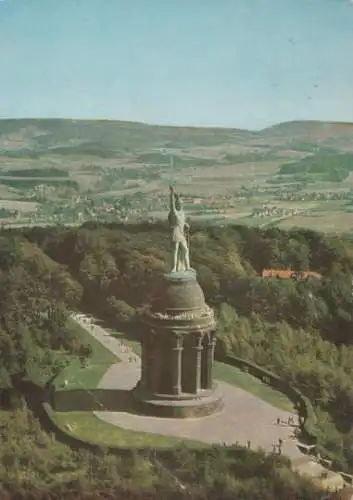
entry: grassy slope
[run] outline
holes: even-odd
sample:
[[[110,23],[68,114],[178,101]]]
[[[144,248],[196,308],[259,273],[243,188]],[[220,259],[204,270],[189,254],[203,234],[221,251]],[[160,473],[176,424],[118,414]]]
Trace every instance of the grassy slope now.
[[[114,446],[136,448],[151,447],[166,448],[175,447],[182,444],[187,446],[202,447],[206,447],[206,444],[191,440],[136,431],[120,428],[112,424],[107,423],[101,420],[92,413],[82,412],[76,412],[64,413],[56,412],[54,418],[57,424],[68,432],[67,424],[69,425],[71,434],[85,440],[97,443],[103,446]]]
[[[238,387],[256,396],[266,402],[282,410],[290,412],[294,412],[294,405],[287,397],[287,396],[265,384],[255,377],[248,373],[246,373],[235,367],[222,363],[216,361],[214,364],[214,369],[213,373],[215,379]]]
[[[111,365],[119,362],[119,359],[107,349],[98,341],[93,337],[87,333],[88,332],[72,319],[68,319],[68,328],[75,334],[79,341],[85,344],[89,343],[93,350],[92,357],[88,361],[85,367],[82,367],[80,360],[76,357],[73,357],[71,364],[60,373],[56,380],[56,387],[59,388],[66,379],[68,383],[66,388],[71,390],[76,388],[93,389],[97,387],[100,380]]]

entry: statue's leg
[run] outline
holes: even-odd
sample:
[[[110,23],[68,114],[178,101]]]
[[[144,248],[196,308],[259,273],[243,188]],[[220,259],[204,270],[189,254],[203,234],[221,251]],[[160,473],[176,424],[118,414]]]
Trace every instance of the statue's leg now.
[[[173,261],[172,272],[177,272],[178,260],[179,242],[173,242]]]
[[[185,244],[182,245],[183,253],[183,259],[186,271],[187,270],[191,269],[190,268],[189,251],[188,246]]]
[[[177,270],[179,271],[183,271],[187,268],[185,268],[185,264],[184,249],[182,245],[179,248],[178,261],[177,266]]]

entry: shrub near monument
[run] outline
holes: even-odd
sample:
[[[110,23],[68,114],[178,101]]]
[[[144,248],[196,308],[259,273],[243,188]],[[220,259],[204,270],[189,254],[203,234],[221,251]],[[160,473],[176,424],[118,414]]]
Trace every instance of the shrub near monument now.
[[[258,453],[243,449],[235,449],[232,457],[227,455],[223,448],[215,447],[202,460],[195,454],[182,447],[169,454],[169,459],[158,468],[153,461],[134,453],[121,457],[90,452],[84,449],[75,450],[57,441],[43,432],[30,411],[23,409],[7,415],[0,413],[0,436],[1,441],[0,454],[0,498],[54,498],[74,498],[78,499],[99,498],[139,499],[182,498],[185,492],[185,498],[216,499],[230,499],[239,496],[245,500],[254,500],[254,491],[258,490],[270,500],[276,500],[272,493],[276,491],[276,498],[300,498],[304,500],[313,500],[320,493],[319,489],[307,480],[299,477],[290,470],[286,461],[277,457],[267,457],[262,453]],[[186,489],[182,490],[169,470],[176,474]],[[21,469],[13,466],[20,463]]]

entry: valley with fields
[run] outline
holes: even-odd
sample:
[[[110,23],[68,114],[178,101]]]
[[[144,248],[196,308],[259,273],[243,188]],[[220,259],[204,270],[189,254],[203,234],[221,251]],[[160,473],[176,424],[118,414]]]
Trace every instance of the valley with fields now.
[[[61,224],[81,224],[88,221],[152,222],[163,218],[167,203],[168,185],[173,184],[183,197],[185,210],[190,220],[215,225],[239,224],[253,227],[310,228],[328,233],[350,233],[353,229],[353,124],[308,121],[287,122],[257,132],[235,129],[157,126],[140,123],[102,120],[24,119],[20,120],[0,120],[0,218],[2,225]]]

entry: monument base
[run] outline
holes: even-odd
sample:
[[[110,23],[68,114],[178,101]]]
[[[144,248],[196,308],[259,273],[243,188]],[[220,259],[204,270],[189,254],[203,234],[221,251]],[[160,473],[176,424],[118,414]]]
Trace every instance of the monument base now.
[[[216,385],[210,389],[202,389],[195,393],[191,393],[192,388],[211,386],[214,351],[215,325],[214,311],[206,304],[203,291],[197,280],[197,273],[194,269],[165,273],[148,306],[141,317],[141,322],[146,327],[142,345],[142,357],[141,380],[133,392],[136,410],[142,414],[156,417],[171,418],[200,418],[219,412],[223,407],[222,395]],[[179,388],[180,394],[173,394],[173,387]]]
[[[133,392],[133,396],[136,403],[136,410],[143,415],[164,418],[202,418],[220,412],[223,408],[223,400],[222,395],[217,385],[211,390],[203,390],[198,394],[181,394],[177,395],[159,394],[150,394],[145,392],[142,388],[136,387]]]
[[[195,269],[191,268],[187,270],[183,270],[171,271],[169,272],[164,274],[164,279],[172,281],[183,281],[196,280],[197,278],[197,274]]]

